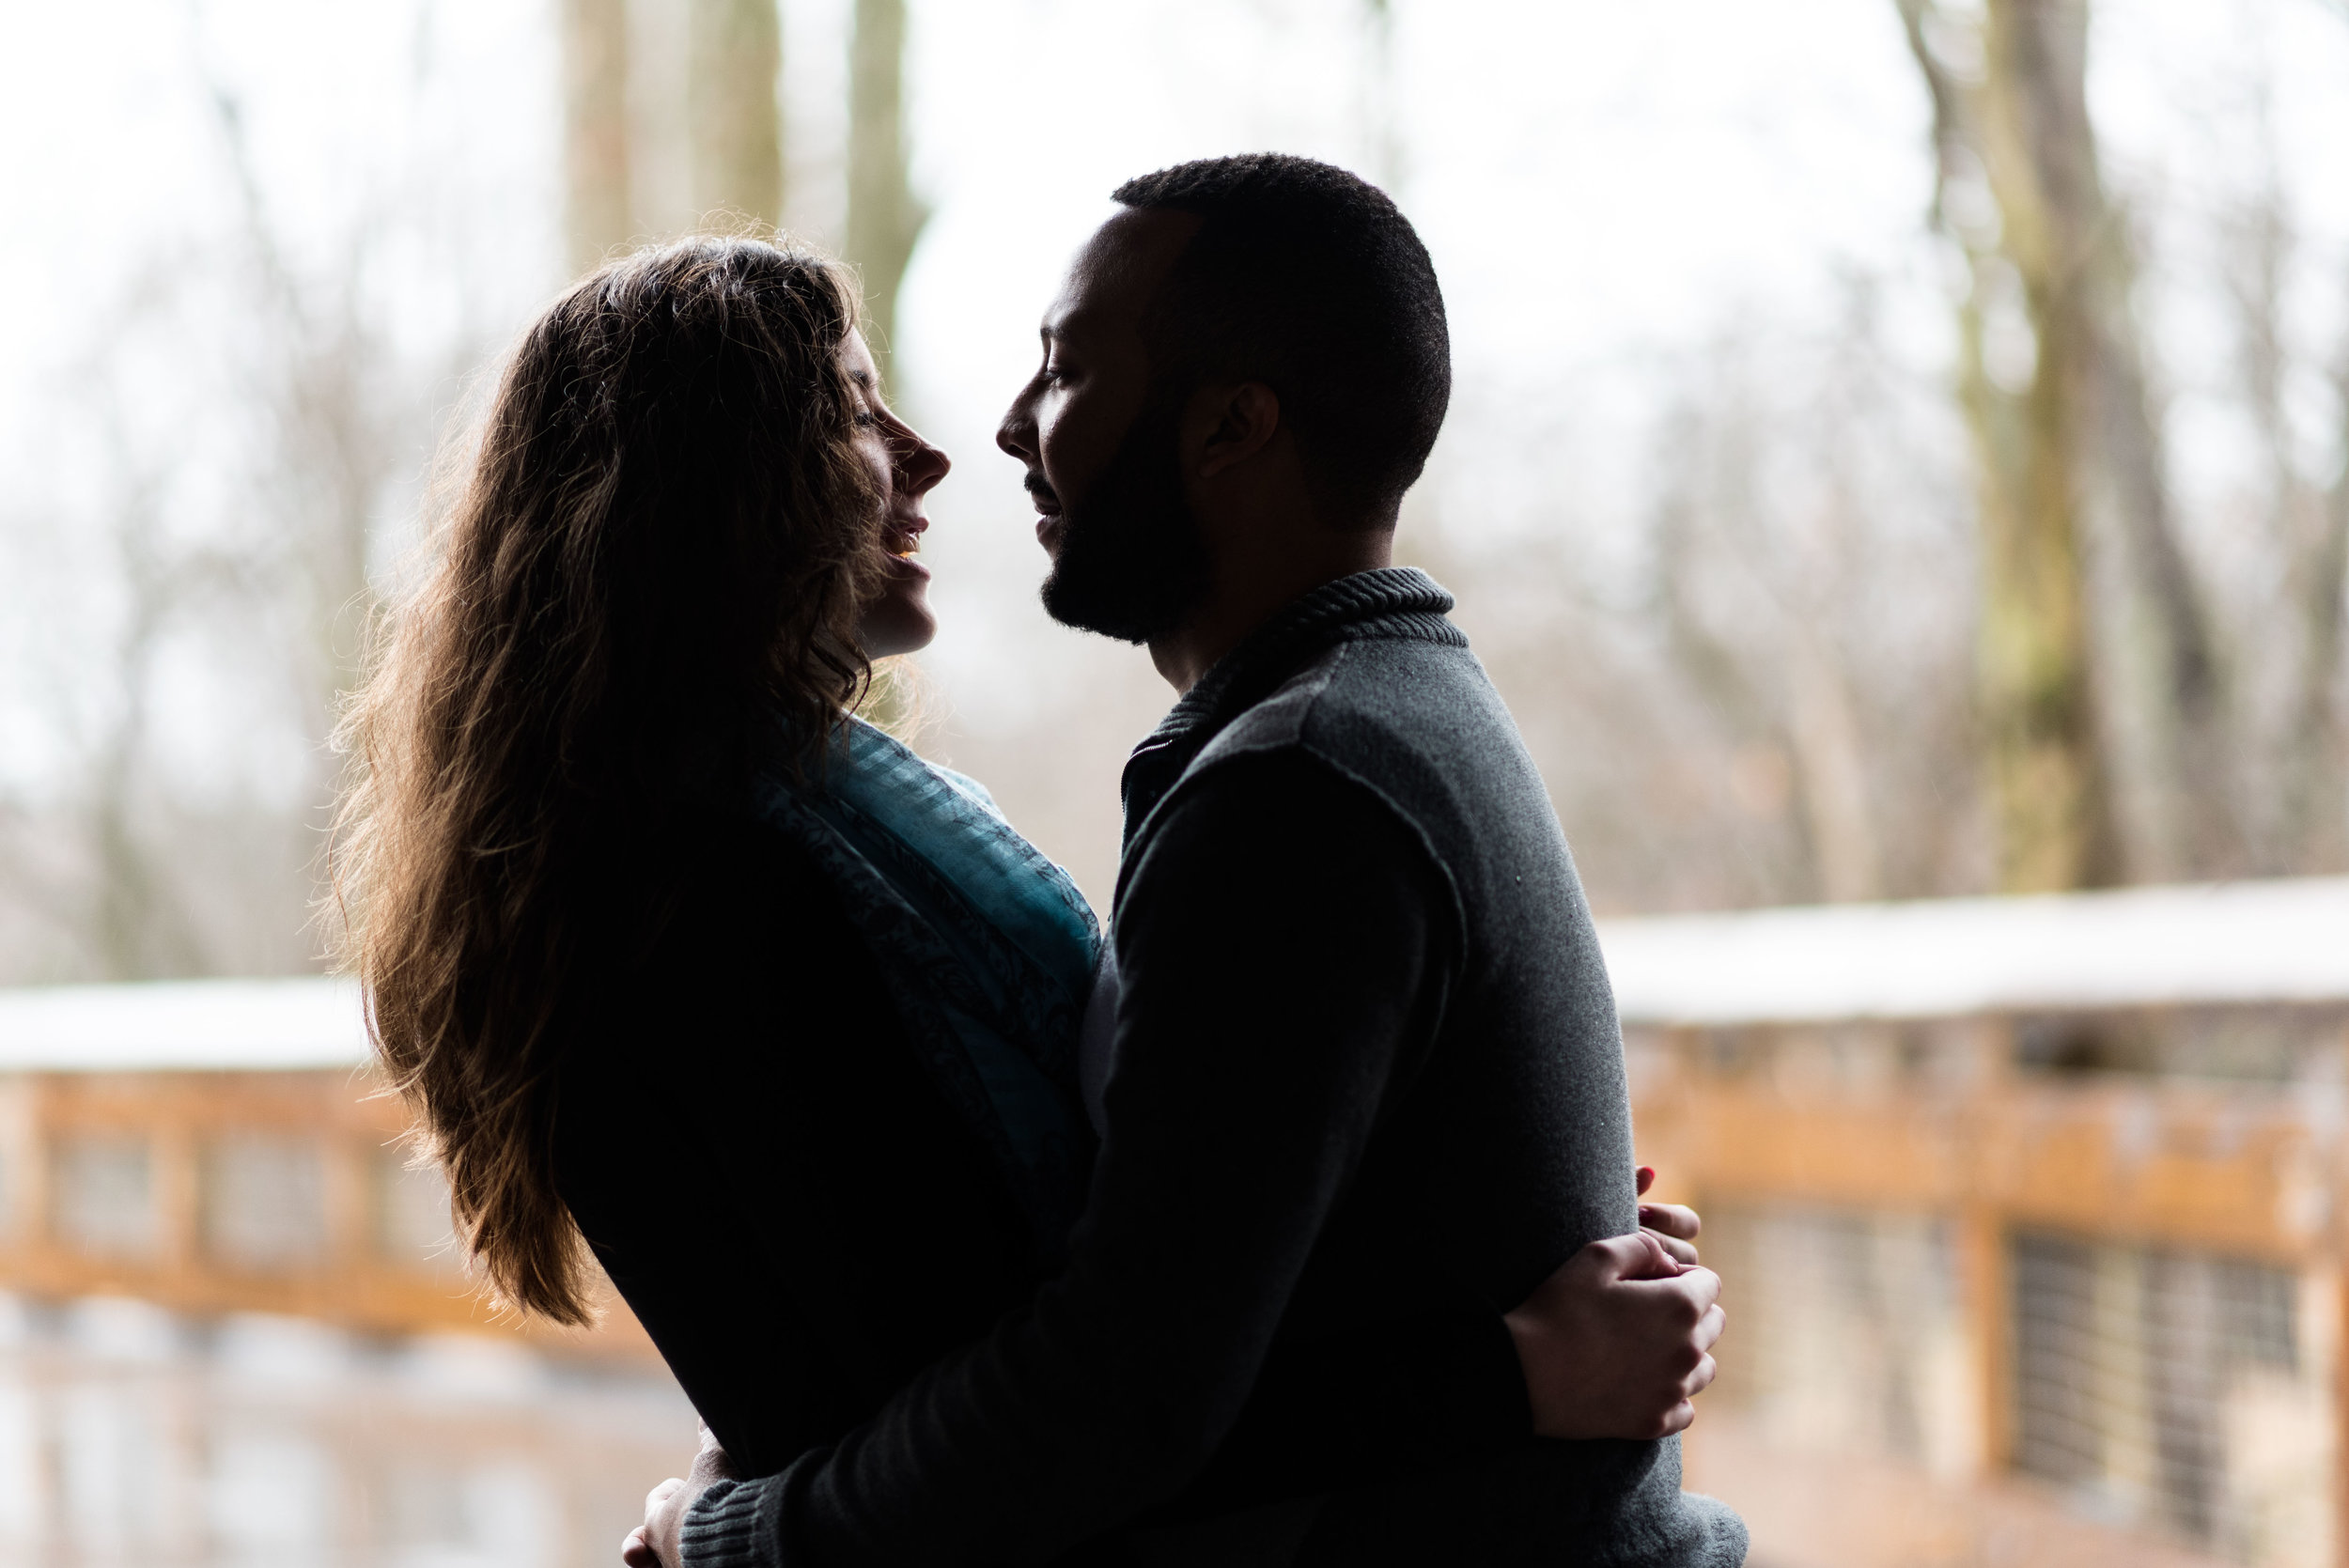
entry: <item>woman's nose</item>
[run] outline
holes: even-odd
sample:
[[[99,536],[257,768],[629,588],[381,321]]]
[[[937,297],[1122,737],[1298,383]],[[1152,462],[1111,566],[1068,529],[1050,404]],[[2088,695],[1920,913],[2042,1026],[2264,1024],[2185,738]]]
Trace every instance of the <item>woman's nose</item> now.
[[[912,441],[902,464],[902,470],[910,487],[919,489],[926,489],[941,480],[951,469],[951,459],[943,450],[916,436]]]

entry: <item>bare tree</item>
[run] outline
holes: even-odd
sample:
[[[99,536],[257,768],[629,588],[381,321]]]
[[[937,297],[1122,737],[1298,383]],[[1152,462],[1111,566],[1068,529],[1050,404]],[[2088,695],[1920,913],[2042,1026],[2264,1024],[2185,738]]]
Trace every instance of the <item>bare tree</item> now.
[[[2339,868],[2349,856],[2349,823],[2344,820],[2343,797],[2349,794],[2349,712],[2344,702],[2344,596],[2349,593],[2349,340],[2336,356],[2332,380],[2338,411],[2337,449],[2342,459],[2321,510],[2295,514],[2310,519],[2306,532],[2295,531],[2299,549],[2295,581],[2303,632],[2302,675],[2289,733],[2294,744],[2285,777],[2286,821],[2300,856],[2299,869]]]
[[[226,241],[163,244],[120,298],[88,313],[101,334],[69,380],[75,396],[54,412],[61,433],[98,442],[88,469],[105,481],[66,529],[101,548],[91,558],[66,562],[50,591],[87,608],[59,620],[61,671],[47,694],[58,759],[58,800],[8,812],[7,901],[53,934],[42,977],[142,978],[214,971],[278,972],[306,961],[311,861],[332,777],[322,740],[363,640],[370,534],[422,411],[393,385],[392,360],[361,297],[362,258],[375,238],[363,224],[343,259],[306,274],[294,268],[257,179],[237,99],[200,59],[196,81],[220,138],[230,223]],[[219,770],[190,779],[179,748],[195,738],[179,693],[209,690],[254,731],[218,739]],[[299,759],[294,775],[251,767],[272,735]]]
[[[905,0],[856,0],[850,52],[847,256],[862,272],[866,303],[866,336],[886,376],[894,346],[895,315],[899,286],[929,211],[912,192],[902,95],[907,26]]]
[[[592,268],[633,233],[628,111],[628,19],[626,0],[563,0],[561,19],[565,91],[566,237],[570,266],[576,273]]]
[[[298,693],[307,711],[304,728],[317,739],[318,802],[321,812],[332,786],[332,765],[323,744],[337,704],[359,667],[375,598],[367,564],[375,524],[397,469],[410,409],[393,383],[390,349],[381,342],[359,287],[363,258],[377,238],[366,223],[347,238],[344,262],[321,279],[307,279],[295,270],[265,200],[236,98],[215,79],[210,93],[241,214],[245,256],[258,330],[248,337],[255,355],[242,368],[245,394],[266,413],[274,442],[256,478],[256,490],[277,501],[272,566],[289,599],[303,606],[308,657],[296,661]]]
[[[208,968],[206,947],[194,926],[151,809],[156,781],[151,745],[158,646],[184,611],[198,574],[169,545],[162,497],[164,481],[124,432],[116,408],[101,410],[116,478],[103,510],[115,577],[123,602],[104,671],[109,698],[86,747],[79,790],[86,862],[81,877],[89,893],[82,925],[90,961],[99,977],[118,981],[201,973]]]
[[[122,294],[93,314],[110,329],[61,378],[71,393],[48,413],[61,444],[82,451],[98,488],[83,501],[43,507],[12,535],[73,540],[78,548],[45,559],[28,551],[17,582],[36,597],[20,606],[32,693],[56,763],[51,792],[0,808],[0,921],[31,939],[8,943],[9,978],[131,980],[199,974],[224,967],[272,969],[299,959],[306,897],[300,842],[280,810],[185,786],[164,734],[192,656],[218,655],[268,621],[269,591],[248,542],[191,522],[184,389],[156,389],[153,358],[188,359],[185,328],[204,291],[179,254],[138,270]]]
[[[1947,536],[1934,526],[1933,463],[1907,425],[1911,414],[1876,336],[1873,288],[1850,279],[1846,316],[1809,376],[1792,373],[1801,350],[1728,340],[1718,346],[1658,441],[1658,515],[1652,596],[1672,660],[1663,676],[1684,686],[1720,727],[1715,750],[1729,818],[1751,832],[1777,815],[1787,841],[1775,899],[1859,900],[1949,888],[1949,844],[1971,816],[1971,792],[1949,790],[1930,762],[1970,730],[1962,660],[1945,636],[1949,615],[1966,603],[1948,572]],[[1880,459],[1905,452],[1898,474]]]
[[[1415,560],[1461,590],[1464,619],[1545,775],[1595,900],[1611,908],[1700,908],[1970,892],[1983,879],[1968,630],[1972,608],[1959,438],[1937,394],[1895,365],[1878,331],[1873,287],[1853,277],[1842,319],[1825,334],[1786,334],[1738,322],[1670,372],[1671,401],[1649,435],[1641,551],[1629,577],[1596,576],[1579,541],[1512,538],[1504,555],[1479,553],[1471,541],[1405,536]]]
[[[2309,472],[2287,404],[2286,386],[2304,363],[2285,320],[2288,282],[2302,247],[2279,165],[2266,81],[2252,85],[2259,168],[2240,184],[2218,231],[2222,236],[2221,284],[2234,320],[2238,388],[2261,449],[2269,557],[2284,600],[2277,634],[2244,640],[2245,661],[2274,699],[2270,736],[2245,737],[2277,786],[2246,798],[2253,865],[2267,873],[2339,865],[2345,846],[2341,799],[2349,780],[2341,706],[2344,575],[2349,575],[2349,467],[2327,488]],[[2349,337],[2332,368],[2341,413],[2337,451],[2349,457]]]
[[[1972,285],[1961,306],[1960,398],[1976,441],[1985,584],[1981,647],[1983,703],[2001,840],[2001,884],[2013,891],[2088,885],[2122,877],[2228,868],[2237,854],[2228,780],[2225,689],[2203,598],[2176,536],[2160,436],[2131,302],[2135,265],[2125,214],[2107,197],[2086,101],[2087,0],[1989,0],[1977,19],[1933,0],[1895,0],[1934,104],[1938,222],[1967,255]],[[2109,549],[2119,586],[2108,627],[2097,625],[2090,548]]]
[[[784,193],[782,127],[777,96],[782,43],[777,0],[689,0],[688,109],[693,205],[703,217],[732,213],[770,226],[781,218]]]

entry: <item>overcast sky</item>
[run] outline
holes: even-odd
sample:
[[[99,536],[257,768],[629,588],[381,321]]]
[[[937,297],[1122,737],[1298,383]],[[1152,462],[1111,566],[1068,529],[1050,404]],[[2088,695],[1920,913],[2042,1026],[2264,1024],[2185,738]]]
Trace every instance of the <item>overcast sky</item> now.
[[[914,0],[910,85],[917,182],[936,211],[907,281],[899,325],[907,401],[958,463],[935,503],[931,550],[948,628],[928,663],[964,722],[1017,722],[1095,644],[1049,629],[1032,599],[1040,567],[1012,464],[991,449],[992,423],[1033,361],[1034,322],[1066,259],[1125,176],[1188,157],[1266,147],[1315,154],[1392,180],[1437,257],[1453,317],[1461,391],[1423,511],[1456,533],[1607,525],[1660,365],[1726,330],[1801,332],[1831,316],[1844,279],[1874,279],[1897,351],[1929,376],[1947,355],[1945,257],[1924,238],[1926,108],[1890,0],[1691,0],[1635,7],[1593,0],[1395,0],[1390,73],[1381,76],[1359,0]],[[0,506],[14,516],[48,515],[94,484],[100,451],[62,435],[74,381],[138,278],[218,247],[236,223],[210,86],[239,102],[271,213],[310,267],[362,254],[384,335],[412,348],[510,334],[560,285],[553,42],[546,0],[134,0],[105,8],[8,0],[10,49],[0,54]],[[2184,465],[2223,470],[2238,435],[2194,400],[2228,351],[2192,269],[2198,217],[2221,207],[2268,126],[2312,244],[2295,308],[2310,341],[2339,341],[2349,258],[2349,16],[2319,0],[2105,0],[2098,9],[2093,91],[2115,185],[2174,193],[2169,248],[2188,272],[2150,281],[2181,413]],[[844,0],[786,0],[794,217],[820,230],[836,222]],[[216,439],[209,392],[181,414],[193,446]],[[2311,431],[2326,420],[2322,388],[2299,390]],[[176,374],[168,350],[145,373],[160,385]]]

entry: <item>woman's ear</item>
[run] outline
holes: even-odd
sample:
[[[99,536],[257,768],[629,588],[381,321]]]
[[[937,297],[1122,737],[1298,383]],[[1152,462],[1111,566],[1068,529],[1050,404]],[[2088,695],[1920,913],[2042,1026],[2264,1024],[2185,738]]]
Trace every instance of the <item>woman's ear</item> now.
[[[1209,478],[1252,458],[1270,442],[1281,427],[1279,396],[1264,382],[1250,380],[1234,385],[1203,387],[1194,398],[1192,411],[1205,429],[1195,471],[1199,478]]]

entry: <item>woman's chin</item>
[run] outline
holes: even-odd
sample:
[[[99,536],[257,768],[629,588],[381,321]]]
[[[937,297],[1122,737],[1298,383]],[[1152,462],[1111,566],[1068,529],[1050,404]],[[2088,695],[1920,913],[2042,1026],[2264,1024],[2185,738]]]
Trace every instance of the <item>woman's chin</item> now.
[[[876,660],[918,652],[931,644],[938,632],[938,623],[924,595],[901,597],[894,593],[869,608],[859,626],[859,639],[867,659]]]

